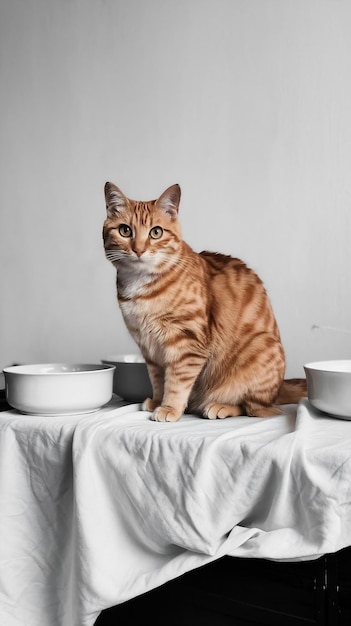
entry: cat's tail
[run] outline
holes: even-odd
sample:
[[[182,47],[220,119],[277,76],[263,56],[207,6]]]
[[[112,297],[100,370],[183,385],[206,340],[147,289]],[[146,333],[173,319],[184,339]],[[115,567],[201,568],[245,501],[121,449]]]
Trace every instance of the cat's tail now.
[[[307,386],[306,379],[285,379],[282,384],[278,393],[278,395],[275,401],[275,404],[293,404],[297,403],[300,399],[307,396]]]

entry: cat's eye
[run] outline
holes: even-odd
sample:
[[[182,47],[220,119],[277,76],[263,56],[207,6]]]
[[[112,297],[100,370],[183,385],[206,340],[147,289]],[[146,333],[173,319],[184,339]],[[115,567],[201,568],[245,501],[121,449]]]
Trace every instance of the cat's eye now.
[[[163,229],[159,226],[156,226],[152,228],[149,233],[149,236],[154,239],[159,239],[161,238],[163,233]]]
[[[132,230],[129,226],[125,224],[121,224],[118,228],[119,234],[123,237],[128,238],[132,237]]]

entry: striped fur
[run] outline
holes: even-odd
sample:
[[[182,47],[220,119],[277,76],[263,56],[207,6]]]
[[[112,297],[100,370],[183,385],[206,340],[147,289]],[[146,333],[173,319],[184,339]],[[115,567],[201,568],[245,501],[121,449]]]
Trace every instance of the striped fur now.
[[[266,291],[259,277],[240,260],[220,254],[208,252],[196,253],[183,241],[178,216],[180,189],[178,185],[171,186],[155,201],[139,202],[129,199],[113,183],[105,183],[107,217],[104,223],[103,234],[106,257],[113,263],[117,270],[117,291],[118,301],[128,330],[138,345],[146,361],[153,389],[153,397],[145,400],[142,408],[153,412],[153,419],[159,421],[177,421],[185,410],[213,419],[244,414],[262,417],[280,414],[280,409],[274,403],[295,402],[306,393],[304,381],[284,381],[285,358],[276,321]]]

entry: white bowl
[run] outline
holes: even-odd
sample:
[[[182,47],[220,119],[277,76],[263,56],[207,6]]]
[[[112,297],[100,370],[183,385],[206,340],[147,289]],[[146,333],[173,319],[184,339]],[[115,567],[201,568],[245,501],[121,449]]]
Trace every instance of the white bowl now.
[[[98,410],[112,399],[114,366],[87,364],[32,364],[12,366],[4,369],[7,402],[21,413],[36,415],[60,415],[90,413]]]
[[[113,388],[114,393],[129,402],[142,402],[148,397],[152,397],[152,388],[148,373],[147,367],[143,357],[137,354],[122,354],[107,357],[102,359],[102,363],[115,366]]]
[[[306,374],[308,398],[312,405],[318,409],[333,416],[351,420],[351,360],[333,360],[331,361],[323,361],[305,364],[304,369]]]

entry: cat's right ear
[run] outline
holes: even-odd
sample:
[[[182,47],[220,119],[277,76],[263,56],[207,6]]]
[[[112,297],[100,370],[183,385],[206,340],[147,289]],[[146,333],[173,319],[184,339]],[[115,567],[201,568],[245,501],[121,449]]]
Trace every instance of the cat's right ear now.
[[[126,196],[121,191],[117,186],[110,182],[106,182],[104,189],[105,194],[106,206],[107,213],[108,217],[113,217],[117,215],[122,209],[126,208],[128,204],[128,200]]]

